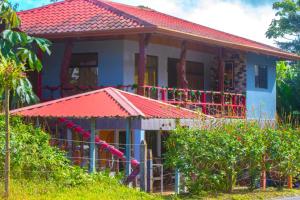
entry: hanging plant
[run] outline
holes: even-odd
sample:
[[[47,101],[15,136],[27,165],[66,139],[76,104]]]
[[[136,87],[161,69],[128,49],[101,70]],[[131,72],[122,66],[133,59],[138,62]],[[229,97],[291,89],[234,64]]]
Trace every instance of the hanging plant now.
[[[138,83],[137,85],[136,83],[132,85],[131,88],[133,90],[138,88]]]

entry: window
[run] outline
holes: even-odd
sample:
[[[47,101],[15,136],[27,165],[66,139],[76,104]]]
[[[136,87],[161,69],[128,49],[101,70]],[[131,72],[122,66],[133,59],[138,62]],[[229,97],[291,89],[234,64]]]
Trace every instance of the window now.
[[[188,82],[189,86],[189,88],[200,90],[203,90],[204,88],[204,65],[203,63],[187,61],[186,64],[186,78]]]
[[[193,89],[202,90],[204,89],[204,64],[200,62],[198,62],[186,61],[186,80],[187,78],[189,88]],[[168,58],[168,87],[178,87],[179,83],[178,82],[178,76],[177,67],[180,60],[178,59],[172,58]]]
[[[147,56],[147,61],[145,75],[145,79],[144,84],[146,85],[153,86],[157,86],[158,82],[158,57],[156,56]],[[138,68],[139,58],[139,54],[135,54],[135,83],[138,83]]]
[[[262,88],[267,89],[268,87],[268,77],[267,68],[268,70],[267,66],[256,65],[254,66],[255,74],[255,87],[258,88]]]
[[[226,63],[225,61],[224,76],[224,84],[225,90],[230,90],[234,89],[234,63],[231,61],[227,61]]]
[[[97,86],[98,78],[98,57],[97,53],[86,53],[82,54],[73,54],[71,60],[69,69],[68,74],[68,80],[71,85],[78,86]]]

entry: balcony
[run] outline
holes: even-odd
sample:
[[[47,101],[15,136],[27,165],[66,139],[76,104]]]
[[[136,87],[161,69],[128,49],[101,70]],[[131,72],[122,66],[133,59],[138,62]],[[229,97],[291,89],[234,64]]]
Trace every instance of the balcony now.
[[[199,111],[205,114],[218,118],[245,118],[246,114],[246,96],[242,94],[225,92],[223,93],[216,91],[207,91],[186,89],[174,88],[161,87],[147,86],[142,86],[144,96],[150,98],[165,102],[174,105],[184,107],[188,109]],[[94,90],[103,88],[103,86],[96,87],[92,86],[70,86],[66,87],[58,86],[47,86],[43,88],[43,93],[49,97],[41,101],[47,101],[76,94]],[[132,85],[123,86],[125,85],[118,86],[111,86],[125,91],[137,93],[137,88]]]

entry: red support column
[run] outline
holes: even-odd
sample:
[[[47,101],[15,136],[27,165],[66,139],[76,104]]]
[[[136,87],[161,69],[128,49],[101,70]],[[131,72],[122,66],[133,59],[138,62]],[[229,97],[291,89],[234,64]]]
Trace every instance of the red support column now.
[[[68,40],[65,44],[65,48],[63,60],[61,66],[60,78],[61,82],[61,95],[63,98],[63,87],[67,86],[69,84],[67,80],[68,76],[68,70],[70,65],[72,53],[73,46],[73,42],[70,40]]]
[[[187,89],[188,87],[188,82],[186,78],[186,59],[187,49],[187,45],[186,41],[183,41],[181,47],[180,61],[179,62],[177,65],[177,69],[178,83],[180,88]]]
[[[37,90],[37,95],[41,102],[42,100],[42,88],[43,90],[42,85],[42,69],[39,73],[38,71],[37,78],[37,85],[38,83]],[[43,53],[41,49],[38,49],[38,51],[37,55],[40,61],[42,62]]]
[[[150,37],[150,35],[142,34],[140,35],[139,44],[139,54],[138,71],[138,86],[137,91],[139,95],[144,95],[144,88],[143,88],[145,80],[145,75],[147,60],[147,55],[146,50],[149,43]]]

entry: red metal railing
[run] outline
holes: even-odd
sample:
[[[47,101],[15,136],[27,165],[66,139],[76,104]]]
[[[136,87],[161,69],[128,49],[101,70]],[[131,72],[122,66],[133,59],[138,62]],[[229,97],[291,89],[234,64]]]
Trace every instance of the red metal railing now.
[[[245,95],[236,93],[231,93],[227,92],[223,93],[214,91],[207,91],[184,89],[171,88],[159,87],[147,86],[143,86],[145,96],[151,98],[163,101],[167,103],[184,107],[190,109],[195,110],[199,110],[205,114],[217,117],[236,118],[245,118],[246,112],[246,99]]]
[[[143,86],[144,94],[146,97],[162,101],[167,103],[184,107],[189,109],[201,111],[202,113],[216,117],[235,118],[245,118],[246,112],[246,98],[244,94],[230,93],[226,92],[222,94],[221,92],[196,90],[184,89],[161,87]],[[61,86],[46,86],[43,93],[49,98],[45,99],[42,99],[42,101],[47,101],[76,94],[104,88],[109,86],[70,86],[65,87]],[[133,92],[137,93],[137,87],[132,85],[122,85],[118,86],[110,86],[116,88],[126,91]]]

